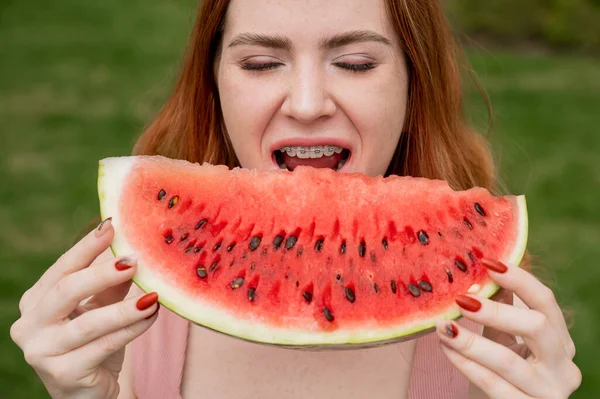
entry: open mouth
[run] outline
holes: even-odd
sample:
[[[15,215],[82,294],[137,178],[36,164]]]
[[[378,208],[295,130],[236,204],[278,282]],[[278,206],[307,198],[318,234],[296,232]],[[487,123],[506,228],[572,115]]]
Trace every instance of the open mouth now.
[[[328,168],[337,171],[341,170],[351,156],[351,151],[338,146],[328,145],[323,146],[313,146],[309,147],[299,146],[286,146],[274,151],[273,155],[275,161],[280,168],[292,171],[298,166],[311,166],[317,168]]]

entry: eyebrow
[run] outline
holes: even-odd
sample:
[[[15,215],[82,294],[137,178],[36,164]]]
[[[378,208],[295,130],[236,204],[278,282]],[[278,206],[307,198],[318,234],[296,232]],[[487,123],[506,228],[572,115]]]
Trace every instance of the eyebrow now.
[[[367,30],[355,30],[336,35],[329,38],[320,39],[319,46],[321,50],[329,50],[354,43],[375,42],[390,46],[392,42],[385,37],[373,31]],[[227,47],[232,47],[242,45],[255,45],[270,48],[291,51],[293,46],[289,38],[276,35],[267,35],[252,33],[242,33],[234,38]]]

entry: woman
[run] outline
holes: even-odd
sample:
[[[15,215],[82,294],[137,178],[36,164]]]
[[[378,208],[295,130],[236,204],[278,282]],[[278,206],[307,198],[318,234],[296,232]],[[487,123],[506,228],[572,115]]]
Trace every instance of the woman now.
[[[484,141],[463,123],[461,85],[455,47],[437,0],[232,0],[206,0],[198,15],[180,80],[164,108],[136,144],[135,154],[160,154],[177,158],[253,168],[290,168],[303,164],[371,175],[386,174],[412,175],[444,179],[459,190],[478,185],[494,190],[493,162]],[[463,398],[470,394],[502,398],[566,398],[581,384],[581,373],[572,361],[575,349],[560,310],[550,290],[523,269],[489,260],[485,262],[494,281],[523,300],[527,307],[512,306],[512,294],[503,303],[463,295],[456,299],[465,317],[460,323],[439,322],[436,334],[408,342],[367,350],[323,353],[288,351],[239,341],[192,325],[165,309],[158,316],[157,293],[141,294],[130,282],[136,270],[135,257],[114,260],[107,249],[113,235],[109,218],[62,256],[20,300],[21,318],[12,326],[11,335],[24,352],[26,361],[35,368],[51,395],[57,398],[201,397],[212,398],[274,397],[351,398]],[[298,146],[308,147],[331,144],[345,150],[341,154],[306,160],[297,156]],[[523,337],[524,345],[515,344],[514,336]],[[487,328],[481,335],[477,325]]]

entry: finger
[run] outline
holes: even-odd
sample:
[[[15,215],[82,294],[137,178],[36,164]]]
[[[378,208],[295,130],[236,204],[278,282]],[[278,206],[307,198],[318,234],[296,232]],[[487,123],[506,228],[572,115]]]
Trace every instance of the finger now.
[[[535,379],[536,373],[531,364],[510,349],[472,332],[467,329],[459,327],[455,322],[439,320],[436,324],[436,330],[439,337],[444,344],[458,352],[463,356],[475,362],[498,375],[500,377],[524,392],[535,397],[541,397],[544,393],[539,385],[535,385]]]
[[[535,310],[519,308],[471,295],[466,296],[460,295],[455,299],[464,317],[486,326],[517,336],[521,336],[526,344],[537,358],[555,364],[564,360],[566,355],[558,334],[550,325],[546,316]]]
[[[122,301],[129,294],[133,281],[129,280],[125,282],[109,288],[104,291],[92,296],[86,301],[80,305],[68,316],[73,319],[87,312]]]
[[[40,303],[34,310],[40,323],[62,320],[70,315],[77,307],[81,301],[93,295],[130,280],[135,274],[137,263],[135,257],[124,257],[116,260],[107,261],[97,267],[89,268],[68,275],[62,279],[41,299]]]
[[[159,305],[157,303],[158,296],[155,292],[138,296],[127,300],[103,307],[84,313],[79,317],[63,325],[60,332],[57,335],[56,355],[64,354],[80,347],[102,337],[132,325],[150,316],[157,311]]]
[[[509,347],[516,343],[516,337],[512,335],[505,332],[488,327],[485,327],[482,335],[487,338],[502,345]],[[511,291],[501,288],[495,295],[490,298],[492,300],[501,303],[512,305],[514,299],[514,295]]]
[[[59,258],[54,265],[49,268],[45,272],[30,290],[30,299],[26,307],[30,309],[38,303],[39,299],[44,295],[65,276],[89,266],[100,254],[108,248],[115,232],[112,227],[111,218],[107,218],[95,229],[89,233],[70,249]]]
[[[550,324],[558,334],[565,349],[572,359],[575,353],[575,349],[573,341],[569,333],[564,316],[551,289],[547,287],[535,277],[524,269],[517,267],[510,267],[498,261],[483,259],[482,263],[488,268],[490,277],[500,286],[514,292],[529,308],[536,310],[544,314],[548,319]]]
[[[77,362],[81,368],[88,369],[95,368],[111,355],[124,348],[125,346],[145,332],[156,320],[158,315],[158,305],[153,305],[157,307],[153,315],[151,307],[146,310],[152,315],[147,318],[143,318],[135,323],[122,328],[100,337],[63,355],[67,361]]]
[[[516,399],[533,399],[531,396],[527,395],[499,376],[483,366],[467,358],[444,344],[441,345],[442,350],[451,363],[466,377],[475,385],[492,399],[503,399],[507,398]]]

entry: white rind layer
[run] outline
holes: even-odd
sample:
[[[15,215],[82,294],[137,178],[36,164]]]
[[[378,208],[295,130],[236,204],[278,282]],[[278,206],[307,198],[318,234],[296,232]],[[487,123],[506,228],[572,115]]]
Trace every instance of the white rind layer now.
[[[287,346],[332,346],[356,344],[359,346],[412,339],[433,329],[437,319],[455,319],[461,316],[458,306],[452,305],[445,311],[425,319],[420,319],[420,313],[414,316],[419,320],[412,323],[404,323],[396,327],[382,328],[375,325],[365,325],[360,329],[341,329],[331,332],[310,331],[272,326],[257,320],[244,320],[200,298],[192,298],[168,282],[169,277],[155,273],[145,266],[148,261],[141,254],[137,254],[120,230],[122,224],[118,209],[121,194],[128,175],[136,163],[136,157],[105,158],[100,161],[98,187],[101,214],[102,218],[111,217],[115,233],[111,247],[115,256],[124,256],[134,254],[138,256],[138,270],[133,280],[145,292],[156,291],[159,295],[159,302],[177,314],[191,321],[222,333],[257,342]],[[519,266],[526,249],[528,228],[526,204],[524,195],[513,197],[516,206],[519,230],[516,240],[518,244],[505,259],[498,259],[512,266]],[[481,287],[478,296],[490,297],[500,288],[492,282]]]

